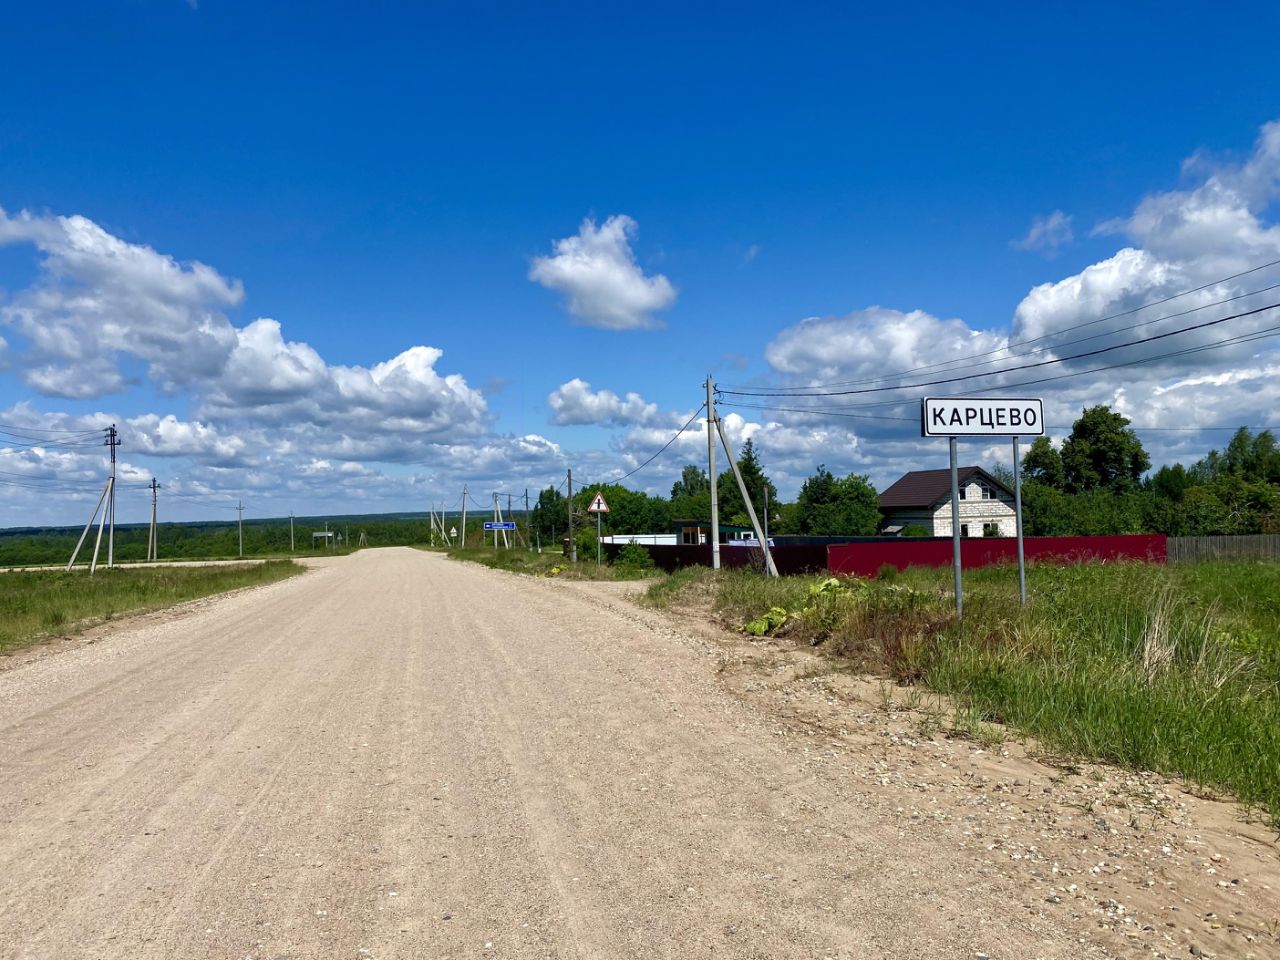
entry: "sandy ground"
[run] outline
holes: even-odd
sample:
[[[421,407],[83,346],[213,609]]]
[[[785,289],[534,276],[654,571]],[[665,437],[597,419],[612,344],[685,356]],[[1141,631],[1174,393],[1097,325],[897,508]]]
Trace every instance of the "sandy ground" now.
[[[1280,954],[1265,917],[1280,914],[1275,839],[1229,807],[1167,789],[1129,820],[1095,797],[1111,780],[1038,762],[1017,750],[925,735],[913,708],[870,705],[865,682],[828,673],[806,655],[736,641],[636,607],[615,586],[526,579],[407,549],[380,549],[319,563],[305,575],[130,624],[0,673],[0,956],[28,958],[579,957],[1016,958]],[[1167,903],[1179,912],[1146,916]]]

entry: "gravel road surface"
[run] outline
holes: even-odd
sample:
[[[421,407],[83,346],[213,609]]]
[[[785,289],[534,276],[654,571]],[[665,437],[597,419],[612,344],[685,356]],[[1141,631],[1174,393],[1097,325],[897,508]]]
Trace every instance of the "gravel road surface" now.
[[[646,957],[867,958],[1084,957],[1102,955],[1053,921],[1009,909],[1012,894],[920,831],[909,832],[811,771],[803,738],[779,738],[758,714],[719,685],[704,644],[655,616],[562,583],[517,577],[407,549],[380,549],[320,562],[304,576],[207,602],[167,621],[126,625],[110,637],[0,673],[0,956],[20,958],[615,958]]]

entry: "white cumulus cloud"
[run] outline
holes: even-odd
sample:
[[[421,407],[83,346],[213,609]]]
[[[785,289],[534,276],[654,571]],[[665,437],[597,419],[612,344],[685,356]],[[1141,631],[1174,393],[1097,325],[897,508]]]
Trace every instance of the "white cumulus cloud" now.
[[[1074,236],[1071,216],[1060,210],[1055,210],[1048,215],[1035,217],[1026,235],[1011,244],[1017,249],[1029,251],[1040,251],[1051,255],[1061,247],[1071,242]]]
[[[607,389],[595,391],[588,382],[576,377],[556,388],[547,398],[552,411],[552,422],[558,425],[588,425],[614,426],[649,423],[659,419],[659,409],[656,403],[648,402],[637,392],[629,392],[623,397]]]
[[[677,296],[677,290],[664,275],[647,276],[636,262],[631,246],[638,225],[628,215],[614,215],[599,226],[589,218],[583,221],[577,235],[555,241],[553,256],[533,258],[528,278],[564,295],[570,312],[583,324],[609,330],[648,329],[659,325],[652,312],[671,307]]]
[[[127,243],[83,216],[37,216],[25,211],[12,216],[0,208],[0,245],[31,243],[42,255],[38,280],[0,308],[0,319],[26,341],[21,351],[26,382],[47,395],[89,397],[120,390],[126,385],[116,358],[125,353],[146,362],[150,378],[163,390],[174,391],[220,370],[235,342],[235,331],[223,311],[242,302],[243,287],[202,263],[182,263],[145,245]]]

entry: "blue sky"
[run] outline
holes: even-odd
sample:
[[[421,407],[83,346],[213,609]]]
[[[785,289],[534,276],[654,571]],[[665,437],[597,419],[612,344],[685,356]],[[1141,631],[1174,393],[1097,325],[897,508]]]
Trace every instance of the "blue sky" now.
[[[186,496],[171,516],[216,515],[241,496],[254,514],[419,508],[468,479],[482,490],[545,486],[568,466],[593,479],[633,468],[694,412],[705,373],[735,384],[820,382],[957,357],[975,337],[996,350],[1019,312],[1040,333],[1271,260],[1277,174],[1265,133],[1280,111],[1271,47],[1280,14],[1271,4],[1223,12],[1209,5],[1044,5],[979,14],[953,5],[865,11],[842,5],[700,7],[649,4],[625,13],[584,6],[262,4],[139,1],[30,6],[0,14],[7,74],[0,99],[0,322],[8,367],[0,376],[0,421],[29,431],[89,428],[101,413],[129,423],[122,454],[134,476],[155,475]],[[786,496],[819,461],[884,481],[937,455],[927,443],[882,425],[741,410],[736,436],[754,436]],[[1237,382],[1238,403],[1218,383],[1186,386],[1187,379],[1267,367],[1259,348],[1200,355],[1197,368],[1144,368],[1143,378],[1082,378],[1060,394],[1060,421],[1085,402],[1116,402],[1140,424],[1166,423],[1171,382],[1216,424],[1247,422],[1257,385]],[[0,490],[0,524],[78,519],[98,451],[51,458],[21,446],[0,467],[32,483]],[[1188,241],[1170,221],[1200,223],[1206,188],[1249,223]],[[1223,439],[1219,432],[1150,437],[1156,459],[1192,458]],[[698,446],[689,436],[633,483],[661,491]],[[1122,250],[1145,253],[1137,278],[1072,296],[1070,278],[1123,273]],[[417,346],[432,348],[380,373],[365,375]],[[1044,283],[1065,285],[1033,303],[1027,295]]]

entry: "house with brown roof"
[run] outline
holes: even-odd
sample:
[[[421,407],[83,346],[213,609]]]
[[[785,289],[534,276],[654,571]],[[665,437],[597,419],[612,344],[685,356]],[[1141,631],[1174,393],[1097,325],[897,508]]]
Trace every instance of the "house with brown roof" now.
[[[879,495],[880,508],[885,520],[884,533],[899,534],[910,524],[928,529],[930,536],[952,536],[950,469],[909,471]],[[958,470],[961,537],[1016,536],[1016,524],[1013,493],[1006,485],[978,466],[968,466]]]

